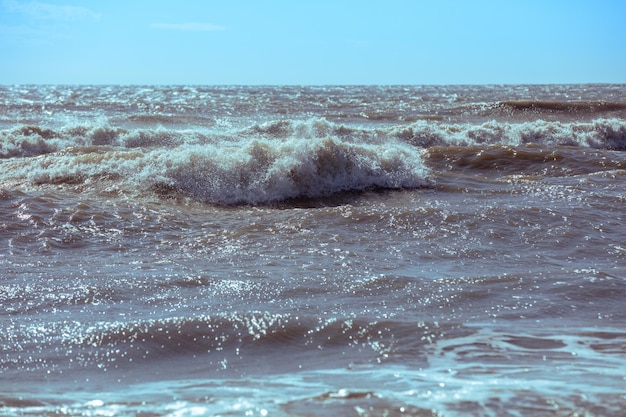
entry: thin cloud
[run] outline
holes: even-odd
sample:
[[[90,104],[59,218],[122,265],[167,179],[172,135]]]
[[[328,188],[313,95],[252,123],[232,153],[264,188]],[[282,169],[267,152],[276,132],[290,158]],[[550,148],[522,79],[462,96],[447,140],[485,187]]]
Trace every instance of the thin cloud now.
[[[220,31],[226,30],[226,27],[222,26],[205,23],[199,23],[190,22],[186,23],[155,23],[150,26],[156,29],[173,30],[184,31],[205,32]]]
[[[101,15],[86,8],[78,6],[49,4],[36,1],[26,2],[20,2],[13,0],[4,0],[2,3],[6,11],[21,13],[33,19],[42,20],[80,21],[81,20],[98,20]]]
[[[59,40],[65,40],[72,39],[72,37],[67,35],[44,28],[38,28],[22,25],[18,26],[0,26],[0,43],[17,43],[31,46],[52,45]]]

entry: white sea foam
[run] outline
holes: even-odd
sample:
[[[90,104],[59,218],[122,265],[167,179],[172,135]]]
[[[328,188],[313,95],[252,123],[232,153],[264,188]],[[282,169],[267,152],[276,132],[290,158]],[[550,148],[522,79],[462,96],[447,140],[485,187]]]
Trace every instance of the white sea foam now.
[[[388,188],[417,188],[427,184],[427,171],[417,150],[399,143],[391,143],[382,145],[350,143],[334,138],[312,140],[290,139],[278,143],[267,140],[251,140],[232,147],[197,146],[180,148],[173,152],[160,152],[156,157],[157,166],[170,164],[163,176],[165,181],[179,189],[207,201],[227,204],[236,203],[260,203],[299,197],[320,197],[343,191],[360,190],[373,187]]]
[[[561,145],[620,150],[626,149],[626,122],[621,119],[599,119],[587,122],[570,122],[538,120],[516,123],[492,121],[479,124],[463,123],[456,124],[428,121],[421,121],[384,127],[372,127],[338,124],[322,119],[315,118],[299,121],[276,120],[241,128],[236,127],[171,129],[161,126],[127,129],[110,125],[105,119],[92,124],[72,125],[57,129],[51,129],[45,126],[27,125],[0,131],[0,158],[27,157],[50,153],[77,146],[116,146],[126,148],[170,148],[182,145],[233,143],[237,146],[243,139],[293,140],[333,138],[351,142],[380,143],[393,139],[420,147],[459,145],[508,145],[517,146],[531,143],[550,146]]]
[[[417,188],[427,184],[428,171],[423,164],[419,149],[394,141],[385,144],[353,143],[336,138],[319,138],[307,139],[289,138],[284,140],[262,139],[248,139],[218,144],[186,144],[171,148],[137,149],[98,146],[69,148],[63,151],[33,158],[5,161],[2,182],[7,183],[95,183],[101,180],[113,180],[118,184],[131,190],[159,189],[184,193],[202,201],[219,204],[264,203],[298,197],[311,198],[327,196],[337,192],[375,188]]]
[[[242,128],[233,127],[216,131],[206,128],[175,130],[162,127],[126,130],[101,123],[66,127],[55,130],[34,126],[25,126],[2,132],[0,155],[5,159],[0,181],[10,184],[96,184],[104,180],[114,181],[114,186],[132,193],[148,190],[170,193],[183,193],[201,201],[218,204],[256,204],[295,198],[318,198],[341,192],[374,188],[418,188],[429,184],[429,173],[422,160],[421,148],[454,145],[522,145],[533,143],[545,146],[568,145],[612,149],[626,149],[626,122],[616,119],[572,123],[539,121],[517,123],[449,124],[425,121],[399,126],[371,128],[336,124],[320,118],[297,121],[274,121]]]
[[[608,149],[622,150],[626,148],[626,121],[619,119],[599,119],[591,122],[564,122],[539,120],[520,123],[506,123],[494,121],[478,124],[456,124],[436,123],[424,121],[415,122],[407,126],[397,126],[390,129],[390,135],[417,146],[426,147],[434,146],[492,144],[517,146],[527,144],[581,146]]]

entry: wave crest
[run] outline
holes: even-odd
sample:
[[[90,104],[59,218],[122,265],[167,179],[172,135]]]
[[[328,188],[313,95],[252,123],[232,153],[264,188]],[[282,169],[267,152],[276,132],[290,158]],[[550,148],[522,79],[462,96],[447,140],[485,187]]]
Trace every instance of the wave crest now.
[[[356,191],[374,188],[416,188],[428,185],[428,171],[423,163],[420,151],[411,146],[394,141],[387,143],[355,143],[337,138],[325,138],[276,140],[268,139],[246,139],[229,143],[182,145],[173,148],[133,149],[99,146],[77,147],[35,158],[18,159],[5,162],[2,182],[6,184],[85,184],[89,185],[102,181],[113,181],[115,186],[138,192],[148,189],[160,194],[181,193],[204,202],[221,205],[248,204],[262,204],[297,198],[319,198],[346,191]]]
[[[427,185],[427,171],[417,150],[399,143],[381,145],[352,143],[335,138],[319,139],[290,139],[279,142],[257,139],[230,147],[198,146],[182,149],[175,158],[170,154],[161,154],[158,158],[171,165],[164,174],[164,180],[169,186],[207,202],[222,204],[257,204],[302,197],[307,198],[326,197],[338,192],[376,188],[415,188]]]
[[[434,146],[496,145],[513,146],[532,144],[552,146],[579,146],[613,150],[626,150],[626,121],[621,119],[599,119],[591,122],[551,122],[542,120],[522,123],[505,123],[493,121],[477,125],[471,124],[452,124],[423,122],[417,122],[407,126],[397,126],[390,129],[389,135],[416,146],[427,148]]]

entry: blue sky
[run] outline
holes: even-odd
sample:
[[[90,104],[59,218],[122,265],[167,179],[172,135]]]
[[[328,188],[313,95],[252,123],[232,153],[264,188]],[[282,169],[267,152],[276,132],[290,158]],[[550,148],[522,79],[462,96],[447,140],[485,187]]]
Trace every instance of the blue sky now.
[[[492,0],[359,0],[318,0],[314,1],[242,0],[108,0],[0,0],[0,84],[38,83],[69,84],[457,84],[626,82],[626,0]]]

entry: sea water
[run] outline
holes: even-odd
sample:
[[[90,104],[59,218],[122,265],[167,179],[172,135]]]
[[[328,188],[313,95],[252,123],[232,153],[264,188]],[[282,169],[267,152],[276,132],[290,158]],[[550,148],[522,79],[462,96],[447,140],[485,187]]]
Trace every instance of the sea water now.
[[[0,86],[0,415],[141,416],[242,415],[259,416],[620,416],[626,405],[626,85],[517,86],[287,86],[283,87],[123,86]]]

